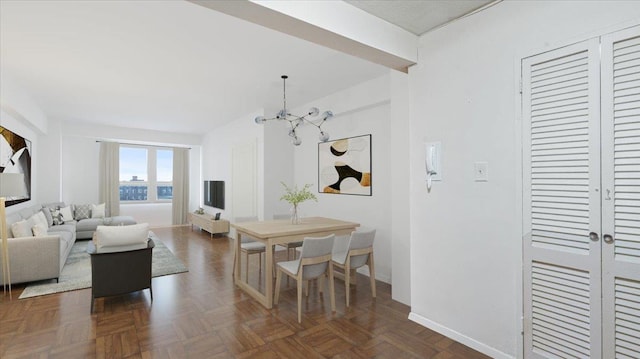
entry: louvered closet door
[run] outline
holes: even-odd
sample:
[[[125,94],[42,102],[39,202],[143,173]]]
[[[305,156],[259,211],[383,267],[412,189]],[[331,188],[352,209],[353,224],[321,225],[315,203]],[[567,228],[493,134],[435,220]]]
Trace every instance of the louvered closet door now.
[[[589,232],[600,233],[600,153],[599,64],[598,39],[544,53],[523,60],[523,192],[525,237],[524,242],[524,300],[525,358],[599,358],[601,354],[601,302],[600,241],[590,240]]]
[[[602,174],[603,235],[612,237],[603,237],[602,250],[603,280],[603,349],[605,358],[640,358],[640,29],[634,28],[602,38]]]

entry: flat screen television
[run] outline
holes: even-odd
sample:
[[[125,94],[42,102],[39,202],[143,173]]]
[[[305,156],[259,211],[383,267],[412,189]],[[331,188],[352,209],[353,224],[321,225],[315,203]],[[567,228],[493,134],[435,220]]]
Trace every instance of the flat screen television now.
[[[225,192],[224,181],[220,181],[206,180],[204,183],[204,205],[214,207],[220,209],[225,209]]]

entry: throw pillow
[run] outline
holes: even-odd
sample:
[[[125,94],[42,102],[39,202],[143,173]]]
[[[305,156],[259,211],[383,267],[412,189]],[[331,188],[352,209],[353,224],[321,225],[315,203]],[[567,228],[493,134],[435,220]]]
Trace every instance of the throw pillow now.
[[[32,236],[31,227],[28,222],[27,220],[22,220],[17,222],[16,222],[11,225],[11,230],[14,238],[25,237],[30,237]]]
[[[45,216],[42,211],[38,211],[38,212],[31,216],[28,220],[32,222],[33,222],[34,225],[38,224],[42,224],[46,228],[48,228],[47,220]]]
[[[76,205],[75,208],[75,217],[74,215],[75,220],[78,220],[91,218],[91,205],[87,204],[83,205]]]
[[[98,226],[95,232],[94,244],[95,243],[97,252],[103,253],[127,250],[142,249],[147,247],[147,245],[149,234],[149,227],[148,223],[141,223],[141,224],[122,226]]]
[[[49,227],[51,227],[53,224],[53,219],[50,212],[49,208],[43,208],[42,210],[41,208],[41,213],[43,213],[46,219],[47,225]]]
[[[46,224],[38,223],[32,227],[32,231],[33,235],[34,236],[38,237],[45,236],[49,233],[47,233],[47,228]]]
[[[49,208],[52,218],[53,223],[51,224],[54,225],[59,225],[64,224],[64,221],[59,209]]]
[[[60,214],[62,215],[63,219],[64,222],[73,220],[73,216],[71,208],[71,206],[67,206],[67,207],[60,208]]]
[[[91,204],[91,217],[94,218],[104,218],[105,216],[105,203],[101,203],[103,204],[95,205]]]

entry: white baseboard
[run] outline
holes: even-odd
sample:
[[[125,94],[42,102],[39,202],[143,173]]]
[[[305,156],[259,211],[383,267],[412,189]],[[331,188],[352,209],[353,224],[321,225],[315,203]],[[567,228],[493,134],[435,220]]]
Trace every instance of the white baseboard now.
[[[496,349],[478,341],[430,320],[413,312],[410,312],[408,319],[450,338],[475,350],[496,359],[514,359],[515,357],[502,352]]]

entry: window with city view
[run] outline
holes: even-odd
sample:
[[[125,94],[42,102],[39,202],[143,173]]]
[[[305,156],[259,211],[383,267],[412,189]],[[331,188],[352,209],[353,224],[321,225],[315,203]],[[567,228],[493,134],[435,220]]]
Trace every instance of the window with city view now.
[[[120,193],[120,200],[124,202],[143,202],[168,201],[172,199],[173,150],[168,149],[140,146],[120,146],[120,185],[119,189]]]

